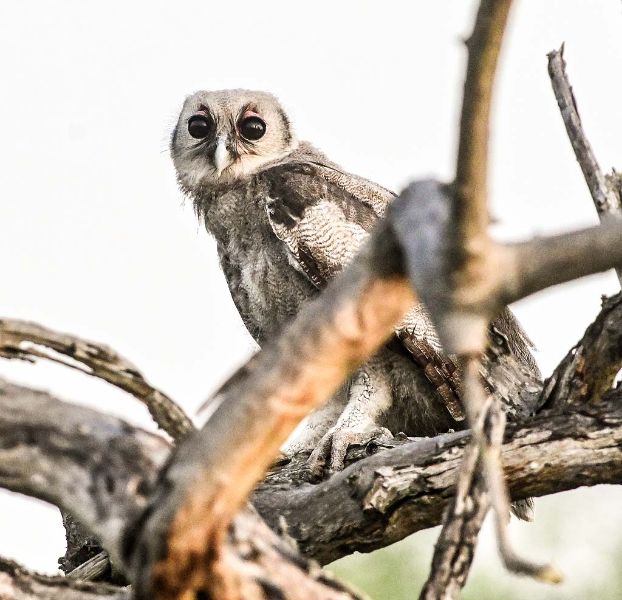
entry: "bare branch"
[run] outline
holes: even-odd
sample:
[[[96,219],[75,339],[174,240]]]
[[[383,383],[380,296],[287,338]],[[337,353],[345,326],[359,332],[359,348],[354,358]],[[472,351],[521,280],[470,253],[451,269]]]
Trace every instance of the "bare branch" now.
[[[306,456],[297,457],[290,463],[273,469],[254,494],[254,503],[266,519],[276,528],[276,515],[283,515],[289,525],[289,531],[305,554],[325,563],[357,550],[368,551],[388,545],[420,529],[437,525],[453,480],[439,485],[438,475],[448,472],[432,456],[458,466],[457,451],[465,442],[467,432],[458,432],[416,442],[396,441],[377,455],[367,456],[367,449],[350,450],[349,460],[357,462],[325,482],[312,486],[305,483],[302,475]],[[557,412],[563,409],[565,415],[571,415],[568,431],[578,422],[578,428],[570,437],[579,442],[585,424],[579,411],[594,415],[587,406],[598,406],[611,387],[622,359],[622,293],[604,302],[601,312],[582,338],[549,378],[542,396],[546,407],[557,411],[524,421],[522,425],[510,425],[503,456],[513,500],[560,491],[559,485],[568,490],[577,465],[564,465],[564,456],[551,469],[552,480],[540,480],[538,490],[527,490],[514,479],[517,475],[516,465],[520,465],[521,458],[513,454],[526,452],[529,439],[537,441],[543,454],[537,459],[531,453],[523,455],[525,475],[531,472],[530,461],[549,461],[554,453],[546,444],[557,436],[558,423],[568,419]],[[507,376],[514,380],[513,389],[530,388],[535,395],[540,390],[527,373],[511,370]],[[618,390],[607,400],[613,407],[622,390]],[[574,454],[575,442],[569,439],[564,449]],[[515,447],[508,440],[519,440],[518,436],[525,437]],[[613,466],[611,484],[616,482],[616,466]],[[502,382],[504,377],[502,371],[495,381]],[[567,475],[560,474],[567,466],[571,469]],[[599,420],[595,419],[590,426],[599,427]],[[586,458],[591,465],[594,458]],[[584,484],[581,479],[574,484]]]
[[[504,275],[507,279],[504,283],[503,298],[509,303],[525,297],[538,291],[588,275],[608,270],[622,264],[622,221],[615,219],[595,227],[546,238],[538,238],[525,242],[509,245],[510,255]]]
[[[481,255],[481,238],[486,238],[489,221],[486,192],[487,188],[489,125],[492,100],[492,92],[497,62],[512,0],[481,0],[473,32],[467,43],[469,54],[464,89],[455,185],[455,201],[453,205],[453,220],[457,233],[454,249],[457,257],[465,253],[464,258]]]
[[[35,323],[12,319],[0,318],[0,358],[31,360],[41,358],[53,361],[102,379],[128,392],[146,405],[155,422],[175,440],[195,429],[191,420],[173,400],[149,384],[137,368],[130,362],[107,346],[49,329]]]
[[[558,408],[575,404],[594,403],[599,402],[606,393],[610,391],[617,375],[622,367],[622,294],[603,299],[603,307],[597,318],[587,329],[581,341],[574,346],[562,361],[545,384],[542,402],[544,408]]]
[[[435,546],[430,574],[420,594],[420,600],[448,600],[457,596],[465,583],[473,560],[479,532],[489,507],[488,497],[483,480],[479,475],[478,466],[479,447],[472,443],[467,446],[464,455],[463,464],[458,477],[455,494],[447,508],[447,514],[443,518],[443,527]]]
[[[566,72],[566,65],[563,54],[565,50],[563,46],[559,51],[555,50],[548,54],[548,70],[554,92],[569,139],[591,195],[598,214],[601,219],[611,216],[622,216],[622,208],[618,197],[608,184],[604,176],[583,128],[574,94]]]
[[[566,130],[577,160],[580,166],[601,222],[613,216],[618,217],[622,216],[622,208],[619,196],[609,183],[603,174],[582,125],[575,97],[566,72],[566,64],[563,56],[564,46],[558,51],[553,51],[548,54],[548,70],[554,92]],[[618,279],[622,284],[622,269],[616,269]]]
[[[122,588],[109,585],[80,582],[63,577],[48,577],[30,572],[14,562],[0,558],[0,597],[4,600],[131,600],[131,593],[129,588]]]
[[[0,486],[48,501],[71,513],[94,535],[100,540],[115,564],[122,568],[121,547],[124,528],[143,511],[159,470],[169,453],[170,447],[164,440],[146,432],[132,428],[121,421],[86,408],[65,403],[43,392],[38,392],[0,380]]]
[[[351,451],[350,456],[364,457],[320,484],[310,485],[300,481],[299,473],[304,467],[304,457],[271,473],[253,495],[253,503],[272,528],[277,528],[279,515],[287,524],[289,533],[296,541],[302,553],[324,564],[356,551],[368,552],[395,542],[417,531],[438,525],[454,493],[454,486],[463,467],[463,453],[469,439],[468,432],[458,432],[418,441],[395,441],[394,446],[367,457],[364,450]],[[622,484],[622,390],[616,390],[594,405],[571,405],[562,410],[544,412],[522,423],[508,423],[502,450],[503,465],[512,501],[551,494],[587,485]]]

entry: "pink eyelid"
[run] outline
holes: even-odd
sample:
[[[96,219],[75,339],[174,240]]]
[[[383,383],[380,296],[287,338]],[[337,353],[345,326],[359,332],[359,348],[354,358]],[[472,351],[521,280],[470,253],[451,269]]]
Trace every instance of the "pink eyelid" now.
[[[240,121],[250,117],[257,117],[261,119],[261,116],[257,113],[251,110],[246,110],[240,119]]]

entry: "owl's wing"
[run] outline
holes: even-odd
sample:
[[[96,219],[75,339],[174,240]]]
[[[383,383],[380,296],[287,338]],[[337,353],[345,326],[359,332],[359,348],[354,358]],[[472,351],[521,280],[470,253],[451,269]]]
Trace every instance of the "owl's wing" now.
[[[319,290],[351,261],[367,238],[371,229],[393,197],[391,192],[361,178],[355,178],[332,167],[313,161],[291,161],[273,166],[261,174],[267,186],[268,201],[266,208],[269,222],[276,236],[284,243],[292,266],[304,273]],[[433,325],[423,306],[418,305],[409,312],[392,342],[399,350],[407,352],[437,390],[451,415],[458,422],[465,417],[459,399],[458,372],[453,360],[443,354]]]
[[[357,196],[343,186],[325,176],[326,171],[333,171],[321,165],[304,161],[289,161],[266,169],[260,176],[267,186],[268,199],[266,207],[269,222],[276,236],[285,244],[290,260],[296,269],[301,271],[320,289],[354,257],[363,244],[379,217],[361,189]]]

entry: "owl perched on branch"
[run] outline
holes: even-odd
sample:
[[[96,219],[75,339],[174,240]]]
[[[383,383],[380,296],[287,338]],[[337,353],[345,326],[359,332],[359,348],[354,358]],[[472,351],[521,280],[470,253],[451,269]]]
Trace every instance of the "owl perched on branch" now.
[[[199,91],[186,99],[171,141],[171,152],[181,189],[190,196],[209,233],[215,237],[220,261],[235,305],[250,333],[260,346],[273,336],[354,257],[394,197],[394,193],[366,179],[346,172],[307,142],[298,141],[285,111],[274,96],[264,92],[241,90]],[[287,451],[313,450],[308,464],[315,474],[342,468],[348,446],[404,431],[408,436],[426,436],[464,426],[456,367],[448,356],[444,356],[431,322],[422,305],[413,306],[394,336],[370,361],[353,373],[348,382],[327,404],[311,415],[301,433],[288,444]],[[490,326],[519,362],[538,375],[528,342],[508,310]],[[526,414],[531,409],[505,398],[510,412]]]

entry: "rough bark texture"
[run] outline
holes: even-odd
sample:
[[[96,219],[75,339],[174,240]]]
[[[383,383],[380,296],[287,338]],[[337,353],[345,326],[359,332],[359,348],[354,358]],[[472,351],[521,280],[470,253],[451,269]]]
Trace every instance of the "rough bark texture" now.
[[[131,600],[131,591],[127,588],[122,588],[104,584],[94,584],[77,581],[64,577],[46,577],[28,571],[14,562],[0,558],[0,599],[5,600]]]
[[[0,380],[0,486],[48,501],[70,513],[86,526],[90,533],[97,536],[117,564],[122,564],[119,558],[122,532],[128,520],[141,513],[160,469],[170,450],[169,444],[159,437],[129,426],[122,421],[82,407],[65,403],[43,392],[38,392]]]
[[[257,489],[252,502],[269,524],[277,528],[279,515],[284,517],[290,533],[303,553],[325,564],[356,551],[370,551],[393,543],[416,531],[438,525],[453,494],[453,487],[460,469],[469,432],[458,432],[420,441],[395,441],[395,447],[354,463],[325,482],[314,486],[302,482],[297,489],[282,483],[286,470],[270,477]],[[598,404],[569,408],[559,413],[544,412],[521,424],[509,424],[502,450],[504,467],[512,499],[516,500],[555,493],[585,485],[622,482],[622,391],[615,390]],[[296,478],[297,467],[292,465],[287,477],[288,482]]]
[[[54,331],[35,323],[14,319],[0,318],[0,357],[30,361],[41,358],[53,361],[102,379],[126,391],[145,404],[156,423],[174,439],[179,439],[195,429],[192,422],[182,409],[164,393],[153,387],[132,363],[106,345],[82,339],[75,336]]]
[[[80,512],[81,520],[102,536],[106,549],[122,548],[120,567],[130,573],[144,504],[143,480],[157,487],[156,475],[171,447],[161,439],[94,411],[62,403],[50,396],[3,382],[0,388],[0,440],[0,485],[55,502],[67,509]],[[285,529],[304,554],[325,563],[357,550],[366,551],[392,543],[415,531],[438,524],[451,499],[469,432],[459,432],[421,440],[395,440],[390,448],[361,448],[350,451],[351,466],[318,485],[307,484],[303,475],[305,456],[273,469],[254,494],[254,505],[275,530]],[[619,483],[622,478],[622,389],[600,394],[605,384],[593,388],[593,395],[582,394],[579,402],[563,402],[571,386],[575,363],[563,361],[554,378],[568,383],[547,389],[547,411],[508,428],[502,456],[513,499],[542,495],[595,483]],[[318,570],[296,557],[294,549],[267,532],[251,512],[236,517],[227,548],[238,548],[248,564],[236,563],[243,572],[254,574],[246,581],[256,591],[285,576],[304,578]],[[604,302],[603,310],[576,349],[575,354],[590,348],[616,348],[621,329],[622,297],[618,296]],[[598,367],[610,373],[620,357],[614,352],[600,352]],[[349,594],[320,578],[314,583],[336,594]],[[290,563],[279,575],[268,568],[279,563],[278,557]],[[263,566],[262,584],[256,584],[257,563]]]

